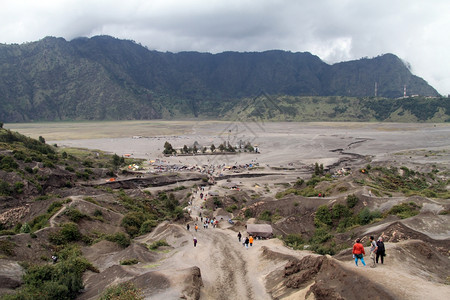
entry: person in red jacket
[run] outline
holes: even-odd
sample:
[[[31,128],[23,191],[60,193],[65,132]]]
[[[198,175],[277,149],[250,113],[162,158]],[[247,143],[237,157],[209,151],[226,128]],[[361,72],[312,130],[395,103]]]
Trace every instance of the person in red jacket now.
[[[353,244],[353,249],[352,254],[353,252],[353,256],[355,259],[355,263],[357,267],[358,265],[358,259],[360,259],[363,265],[366,266],[363,256],[365,253],[364,247],[361,243],[360,239],[357,239],[354,245]]]

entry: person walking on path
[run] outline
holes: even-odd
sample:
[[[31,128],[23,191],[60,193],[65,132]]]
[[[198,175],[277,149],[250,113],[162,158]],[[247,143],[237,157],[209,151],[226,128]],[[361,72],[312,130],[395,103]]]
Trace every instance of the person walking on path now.
[[[247,249],[248,249],[249,241],[249,237],[246,237],[245,242],[244,240],[244,244],[246,248]]]
[[[190,225],[188,224],[187,223],[186,227],[189,232],[190,229]]]
[[[195,248],[197,244],[197,240],[195,236],[193,239],[194,246]]]
[[[352,251],[356,266],[358,266],[358,259],[360,259],[364,267],[365,266],[366,266],[364,259],[365,252],[364,247],[361,243],[360,239],[357,239],[354,245],[353,246],[353,251]]]
[[[370,257],[372,261],[372,265],[371,266],[372,268],[376,267],[376,255],[378,247],[376,242],[375,241],[373,236],[369,236],[371,237],[369,238],[371,243],[370,253]]]
[[[249,237],[249,243],[251,247],[253,244],[253,240],[254,240],[252,236]]]
[[[385,249],[384,243],[382,237],[379,237],[378,241],[377,242],[376,262],[378,265],[379,258],[381,258],[381,264],[383,264],[384,263]]]
[[[198,230],[198,226],[199,225],[195,224],[195,229],[196,233]]]
[[[240,231],[237,236],[238,237],[238,241],[241,242],[242,233],[241,235]]]

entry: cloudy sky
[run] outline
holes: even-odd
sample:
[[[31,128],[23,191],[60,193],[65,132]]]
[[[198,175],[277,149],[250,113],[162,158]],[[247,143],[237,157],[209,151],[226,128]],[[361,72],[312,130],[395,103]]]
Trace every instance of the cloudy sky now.
[[[450,94],[450,0],[444,0],[280,0],[71,0],[0,0],[0,43],[21,43],[39,40],[46,36],[64,37],[67,41],[80,36],[88,37],[104,34],[120,38],[133,40],[155,50],[176,52],[190,50],[215,53],[225,51],[259,51],[279,49],[295,52],[311,52],[326,62],[331,63],[381,55],[385,53],[393,53],[409,63],[414,74],[423,78],[443,95]]]

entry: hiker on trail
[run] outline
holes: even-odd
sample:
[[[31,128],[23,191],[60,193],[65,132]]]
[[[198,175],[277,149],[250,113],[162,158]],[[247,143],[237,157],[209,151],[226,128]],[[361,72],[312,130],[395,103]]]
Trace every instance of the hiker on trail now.
[[[352,251],[356,266],[358,266],[358,259],[360,259],[363,265],[366,266],[363,256],[365,253],[364,247],[361,243],[360,239],[357,239],[355,242],[354,246],[353,244],[353,251]]]
[[[253,244],[253,240],[254,240],[252,236],[249,237],[249,243],[251,247]]]
[[[57,261],[58,259],[58,257],[56,255],[52,255],[51,257],[53,262],[54,265]]]
[[[196,233],[198,230],[198,226],[199,225],[195,224],[195,229]]]
[[[245,241],[244,242],[245,247],[248,249],[249,241],[249,237],[246,237]]]
[[[385,246],[382,237],[379,237],[379,238],[377,242],[377,246],[376,259],[376,264],[377,262],[378,264],[379,258],[381,258],[381,264],[385,263],[384,262],[385,250]]]
[[[372,261],[372,265],[371,266],[372,268],[376,267],[376,255],[378,247],[376,242],[375,241],[373,236],[369,236],[371,237],[369,238],[371,243],[370,253],[370,257]]]
[[[239,231],[237,237],[238,237],[238,241],[241,242],[241,239],[242,235]]]
[[[186,227],[189,232],[190,229],[190,225],[188,224],[187,223]]]
[[[193,239],[194,246],[195,248],[197,244],[197,240],[195,236]]]

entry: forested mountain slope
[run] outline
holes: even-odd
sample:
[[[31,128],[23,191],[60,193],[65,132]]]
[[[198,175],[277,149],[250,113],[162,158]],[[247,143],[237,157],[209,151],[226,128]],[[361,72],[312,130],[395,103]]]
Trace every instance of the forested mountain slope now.
[[[408,95],[438,96],[436,90],[420,78],[412,74],[406,65],[394,54],[387,54],[371,59],[365,59],[329,65],[310,53],[295,53],[276,50],[261,52],[227,52],[216,54],[192,52],[173,53],[152,51],[132,41],[116,39],[108,36],[97,36],[92,38],[81,38],[69,41],[60,38],[48,37],[39,41],[18,45],[0,45],[0,120],[6,122],[17,122],[39,120],[101,120],[193,117],[214,118],[225,116],[246,98],[253,98],[261,94],[300,97],[304,96],[323,97],[335,96],[356,97],[369,97],[374,95],[375,81],[378,89],[377,96],[388,98],[401,97],[406,84]]]

